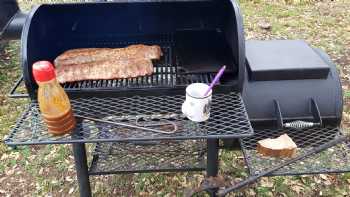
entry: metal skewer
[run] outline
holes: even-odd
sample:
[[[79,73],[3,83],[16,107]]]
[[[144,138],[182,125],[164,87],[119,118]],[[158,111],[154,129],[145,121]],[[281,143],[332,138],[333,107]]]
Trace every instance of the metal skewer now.
[[[170,124],[174,126],[174,130],[169,132],[167,131],[160,130],[156,129],[149,128],[133,125],[128,124],[124,123],[116,122],[112,121],[104,120],[88,117],[77,115],[74,116],[80,118],[81,118],[94,121],[110,124],[121,126],[133,128],[142,130],[149,131],[157,133],[166,134],[172,134],[176,132],[177,131],[177,127],[176,124]]]

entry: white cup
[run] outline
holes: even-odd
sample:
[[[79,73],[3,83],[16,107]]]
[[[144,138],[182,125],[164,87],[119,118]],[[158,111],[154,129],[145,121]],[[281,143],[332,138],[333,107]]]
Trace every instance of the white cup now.
[[[212,97],[212,93],[211,89],[210,91],[205,97],[204,94],[209,87],[207,84],[201,83],[193,83],[186,88],[186,99],[184,103],[182,105],[182,111],[185,116],[189,119],[195,122],[201,122],[205,121],[209,118],[210,114],[210,108]]]

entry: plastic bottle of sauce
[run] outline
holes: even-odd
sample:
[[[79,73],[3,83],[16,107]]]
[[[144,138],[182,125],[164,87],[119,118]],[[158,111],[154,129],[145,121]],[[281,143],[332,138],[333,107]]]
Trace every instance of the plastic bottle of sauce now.
[[[45,123],[47,124],[48,132],[55,135],[61,135],[66,134],[72,132],[76,125],[76,121],[72,111],[69,99],[67,95],[56,79],[54,67],[50,62],[46,61],[40,61],[33,64],[32,70],[34,78],[37,83],[39,87],[38,92],[38,101],[41,114]]]

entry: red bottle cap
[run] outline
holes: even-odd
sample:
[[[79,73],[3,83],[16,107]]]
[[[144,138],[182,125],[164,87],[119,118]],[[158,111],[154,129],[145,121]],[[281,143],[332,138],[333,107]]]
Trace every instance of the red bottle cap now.
[[[44,82],[49,81],[55,78],[56,78],[54,66],[48,61],[38,61],[33,64],[32,71],[34,78],[37,82]]]

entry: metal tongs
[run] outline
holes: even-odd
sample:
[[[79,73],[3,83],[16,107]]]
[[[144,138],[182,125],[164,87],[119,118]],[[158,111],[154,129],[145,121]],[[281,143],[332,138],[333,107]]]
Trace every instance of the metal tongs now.
[[[140,119],[144,118],[144,116],[140,116],[136,118],[135,123],[135,125],[119,122],[109,120],[105,120],[94,118],[79,115],[75,115],[75,117],[94,121],[99,122],[110,124],[127,127],[137,129],[154,132],[154,133],[169,134],[173,134],[178,131],[178,127],[175,122],[168,120],[163,120],[167,123],[146,124],[140,124]],[[159,130],[160,129],[147,128],[149,127],[160,126],[164,126],[167,125],[171,125],[173,126],[173,130],[169,131]]]

